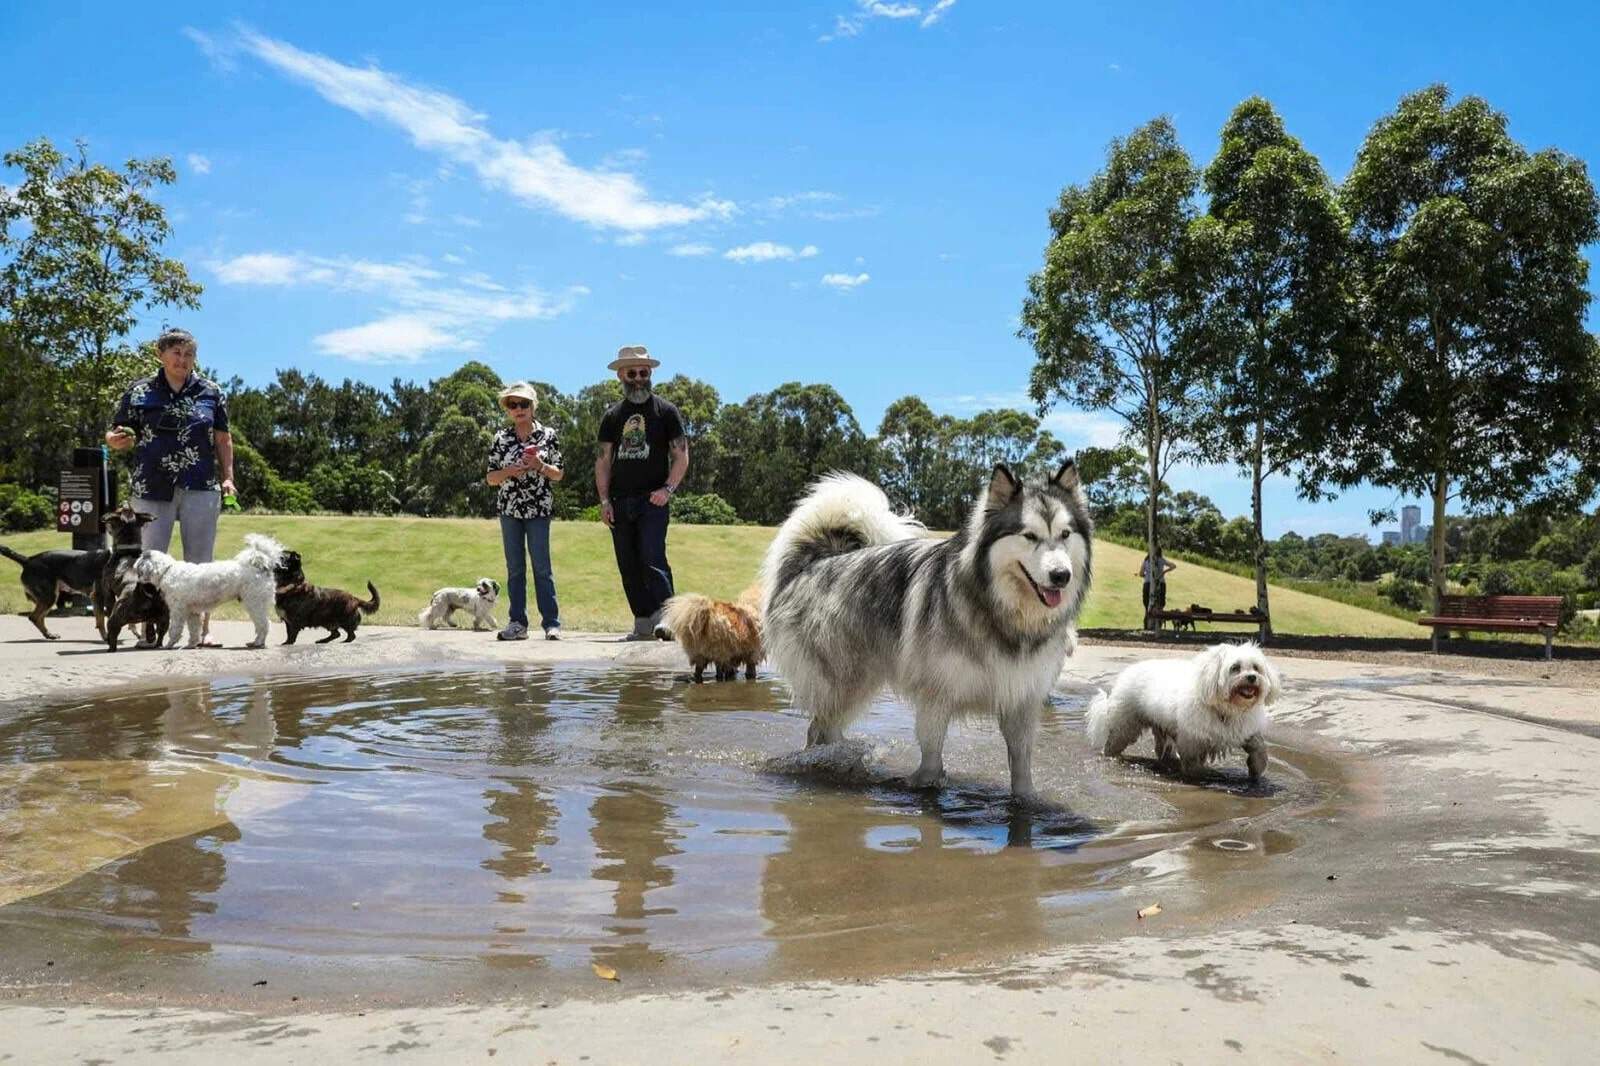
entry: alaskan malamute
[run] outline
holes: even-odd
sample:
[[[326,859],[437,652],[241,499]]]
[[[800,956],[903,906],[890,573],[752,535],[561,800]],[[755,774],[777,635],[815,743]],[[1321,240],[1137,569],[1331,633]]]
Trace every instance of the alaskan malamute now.
[[[942,748],[952,717],[996,717],[1007,744],[1012,795],[1023,799],[1032,796],[1031,756],[1040,709],[1076,639],[1074,627],[1091,575],[1092,525],[1075,467],[1069,460],[1048,482],[1022,484],[1005,465],[998,465],[964,528],[948,539],[931,539],[921,525],[895,513],[880,488],[854,475],[832,474],[819,480],[782,525],[762,564],[768,656],[812,717],[807,746],[836,742],[886,683],[915,707],[921,763],[909,780],[914,787],[935,787],[943,778]]]

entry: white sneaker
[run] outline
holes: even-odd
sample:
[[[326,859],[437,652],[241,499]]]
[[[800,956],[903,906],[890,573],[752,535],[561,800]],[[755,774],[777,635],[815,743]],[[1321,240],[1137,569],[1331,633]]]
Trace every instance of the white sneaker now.
[[[561,628],[558,626],[553,626],[544,629],[544,636],[547,641],[557,641],[561,640]]]

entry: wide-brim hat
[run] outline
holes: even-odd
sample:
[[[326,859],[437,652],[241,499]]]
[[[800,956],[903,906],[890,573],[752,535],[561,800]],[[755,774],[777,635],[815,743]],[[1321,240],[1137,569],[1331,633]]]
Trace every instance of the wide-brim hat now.
[[[535,389],[528,382],[520,381],[506,386],[500,393],[498,399],[499,404],[504,407],[506,400],[513,397],[529,400],[532,410],[538,410],[539,398]]]
[[[608,365],[608,369],[615,371],[630,367],[645,366],[652,368],[660,366],[660,361],[650,356],[645,346],[638,345],[620,347],[615,359]]]

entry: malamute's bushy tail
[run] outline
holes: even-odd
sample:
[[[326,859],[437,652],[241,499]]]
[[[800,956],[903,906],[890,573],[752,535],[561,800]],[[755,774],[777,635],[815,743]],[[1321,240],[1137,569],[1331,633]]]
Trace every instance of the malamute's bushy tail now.
[[[1110,732],[1112,715],[1108,693],[1102,688],[1092,699],[1086,712],[1085,718],[1086,730],[1090,748],[1097,753],[1102,752]]]
[[[764,559],[760,581],[767,599],[793,575],[795,565],[877,544],[884,544],[925,535],[925,527],[911,518],[896,513],[881,488],[856,475],[836,472],[823,476],[808,491],[781,526]]]

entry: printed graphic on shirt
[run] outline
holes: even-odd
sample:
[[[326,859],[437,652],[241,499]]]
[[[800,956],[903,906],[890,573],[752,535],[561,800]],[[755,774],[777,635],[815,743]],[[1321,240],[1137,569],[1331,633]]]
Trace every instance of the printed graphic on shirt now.
[[[645,420],[642,414],[636,414],[630,416],[624,424],[616,457],[620,460],[638,460],[647,459],[651,453],[647,437]]]

